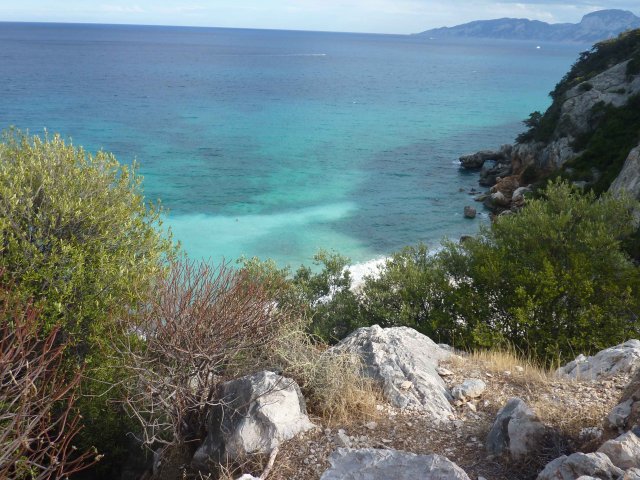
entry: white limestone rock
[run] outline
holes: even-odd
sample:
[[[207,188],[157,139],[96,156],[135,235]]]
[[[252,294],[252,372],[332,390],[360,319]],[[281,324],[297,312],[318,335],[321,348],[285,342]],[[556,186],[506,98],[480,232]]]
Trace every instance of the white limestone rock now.
[[[562,106],[561,115],[561,122],[570,121],[574,136],[589,131],[593,105],[601,102],[618,107],[625,105],[630,97],[640,92],[640,76],[636,76],[629,83],[627,75],[627,61],[618,64],[569,90],[566,95],[566,99]],[[589,85],[591,89],[585,89],[585,84]]]
[[[614,465],[611,461],[608,456],[603,453],[592,453],[588,454],[580,453],[575,453],[569,456],[562,456],[550,462],[538,476],[536,480],[574,480],[583,476],[592,477],[602,480],[616,480],[625,473],[624,471]]]
[[[635,468],[640,468],[640,439],[632,432],[628,432],[614,439],[610,440],[604,443],[597,451],[607,455],[614,465],[624,470]]]
[[[193,457],[193,466],[206,469],[212,464],[239,459],[249,454],[260,453],[268,454],[281,443],[315,427],[306,414],[305,402],[298,386],[293,380],[267,371],[224,383],[221,388],[221,404],[212,408],[209,415],[208,433],[206,439]]]
[[[512,459],[519,460],[525,458],[535,452],[546,432],[546,428],[531,409],[520,398],[513,398],[499,411],[487,438],[486,443],[487,452],[491,455],[501,455],[508,452]]]
[[[619,477],[618,480],[640,480],[640,469],[638,468],[633,468],[624,472],[623,476]]]
[[[454,399],[461,400],[477,398],[481,396],[486,389],[486,383],[479,379],[465,379],[463,383],[452,388],[451,393]]]
[[[640,366],[640,340],[630,340],[622,344],[600,351],[596,355],[588,357],[581,355],[571,362],[560,368],[556,371],[557,375],[579,380],[596,380],[619,374],[633,374]]]
[[[367,449],[356,450],[340,448],[333,452],[329,459],[331,466],[322,476],[321,480],[441,480],[470,480],[467,474],[458,466],[444,457],[437,455],[421,455],[393,450]]]
[[[451,396],[437,370],[439,361],[450,357],[451,353],[435,344],[431,339],[408,327],[383,328],[376,326],[358,329],[335,346],[332,351],[353,353],[361,357],[364,365],[364,374],[380,382],[385,396],[390,403],[399,408],[414,409],[420,410],[428,414],[436,421],[448,421],[454,412],[450,403]]]
[[[629,399],[614,407],[605,419],[605,427],[612,429],[622,429],[626,426],[628,418],[630,417],[632,411],[632,407],[634,402],[633,399]]]

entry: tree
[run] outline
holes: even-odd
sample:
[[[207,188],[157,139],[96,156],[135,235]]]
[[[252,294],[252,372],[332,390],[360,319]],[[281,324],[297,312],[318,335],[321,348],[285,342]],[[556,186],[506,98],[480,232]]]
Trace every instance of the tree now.
[[[504,342],[549,362],[595,351],[640,334],[640,272],[624,252],[622,242],[634,232],[633,209],[639,205],[629,198],[617,199],[607,194],[597,199],[593,193],[584,195],[567,183],[550,183],[541,199],[532,200],[517,214],[498,218],[490,227],[483,228],[478,236],[459,244],[446,242],[442,251],[432,256],[423,247],[407,249],[393,256],[379,278],[368,280],[363,291],[363,318],[369,322],[391,325],[409,325],[438,340],[469,348],[488,347]]]

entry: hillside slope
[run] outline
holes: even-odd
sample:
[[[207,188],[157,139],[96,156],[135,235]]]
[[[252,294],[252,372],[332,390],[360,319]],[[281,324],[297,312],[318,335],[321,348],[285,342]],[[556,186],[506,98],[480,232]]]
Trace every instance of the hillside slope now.
[[[623,32],[636,28],[640,28],[640,18],[629,11],[611,9],[598,11],[585,15],[579,24],[564,23],[550,24],[545,22],[525,19],[506,18],[476,21],[452,27],[445,27],[428,30],[418,35],[436,38],[459,37],[555,41],[592,42],[615,37]]]

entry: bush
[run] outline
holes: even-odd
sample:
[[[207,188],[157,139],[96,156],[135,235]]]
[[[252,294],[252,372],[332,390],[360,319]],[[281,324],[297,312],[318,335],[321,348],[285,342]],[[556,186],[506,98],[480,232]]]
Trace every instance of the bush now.
[[[348,266],[350,260],[342,255],[321,250],[314,257],[315,268],[302,266],[292,275],[289,268],[278,269],[272,260],[262,261],[256,258],[239,260],[251,277],[260,282],[275,295],[274,300],[308,322],[307,331],[322,341],[331,343],[342,338],[361,325],[358,311],[359,307],[357,296],[352,290],[352,282]]]
[[[169,275],[160,278],[156,290],[144,312],[134,316],[126,324],[135,327],[136,335],[119,346],[124,362],[122,371],[127,373],[125,406],[134,419],[139,422],[143,432],[142,443],[151,448],[163,447],[166,455],[192,455],[204,438],[210,407],[220,403],[216,390],[222,381],[255,371],[260,363],[257,353],[272,341],[286,317],[283,311],[277,308],[260,284],[252,281],[243,270],[233,270],[225,264],[215,269],[204,263],[198,264],[186,261],[172,263]]]
[[[44,480],[52,478],[63,478],[88,467],[98,459],[89,451],[81,453],[75,449],[73,442],[80,429],[80,416],[75,408],[81,376],[80,370],[66,378],[62,367],[65,344],[60,341],[58,329],[54,329],[40,341],[37,335],[39,319],[36,311],[29,307],[22,307],[13,300],[11,291],[4,287],[0,288],[0,477],[18,480]]]
[[[77,399],[86,425],[80,435],[80,446],[96,445],[100,452],[109,454],[100,465],[108,478],[114,474],[107,469],[121,461],[118,457],[124,434],[129,429],[120,410],[109,402],[119,391],[108,386],[114,383],[118,373],[114,370],[109,342],[115,321],[120,315],[137,310],[159,273],[165,269],[164,261],[174,253],[170,239],[161,232],[161,208],[146,203],[140,191],[141,178],[133,167],[121,166],[113,156],[103,151],[91,156],[82,149],[66,143],[58,136],[30,137],[17,131],[3,133],[3,142],[0,146],[0,272],[0,279],[15,285],[15,294],[24,301],[31,299],[41,314],[37,334],[43,338],[55,329],[65,344],[65,368],[71,376],[77,365],[87,363],[86,378],[80,387],[84,397]]]
[[[574,188],[562,182],[548,185],[543,198],[531,200],[519,214],[498,218],[491,228],[484,228],[478,236],[461,244],[446,243],[444,249],[431,258],[424,247],[408,249],[392,257],[380,279],[368,281],[364,289],[363,317],[371,323],[412,326],[439,341],[446,341],[465,348],[489,347],[498,344],[510,345],[527,354],[547,362],[573,357],[578,352],[588,353],[638,335],[640,331],[640,273],[623,251],[622,242],[633,234],[632,208],[638,204],[629,199],[618,200],[607,194],[598,199],[592,194],[582,195]]]
[[[284,374],[293,378],[300,386],[308,403],[308,407],[311,413],[318,415],[331,424],[341,425],[371,419],[377,415],[376,404],[382,402],[378,384],[361,373],[364,367],[360,358],[353,354],[328,351],[325,344],[318,339],[307,333],[304,323],[297,325],[289,325],[279,333],[272,345],[269,345],[268,362],[271,368],[275,364]]]
[[[107,324],[117,313],[135,307],[155,276],[163,267],[164,257],[172,251],[171,242],[159,232],[161,209],[146,204],[140,192],[141,177],[133,169],[119,164],[113,155],[100,151],[94,156],[88,154],[81,148],[66,144],[59,136],[40,138],[27,136],[18,132],[4,133],[0,151],[0,266],[24,298],[32,298],[41,311],[47,330],[57,324],[76,346],[78,355],[85,356],[101,342]]]

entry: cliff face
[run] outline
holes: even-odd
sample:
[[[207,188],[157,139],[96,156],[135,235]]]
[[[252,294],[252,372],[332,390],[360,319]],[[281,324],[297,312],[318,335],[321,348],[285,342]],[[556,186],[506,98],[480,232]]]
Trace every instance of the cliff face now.
[[[610,187],[610,191],[616,194],[623,192],[627,192],[640,201],[640,145],[632,150],[626,160],[622,170]]]
[[[598,11],[585,15],[579,24],[564,23],[552,24],[535,20],[508,18],[476,21],[452,27],[445,27],[424,31],[420,35],[437,38],[460,37],[509,39],[528,40],[557,41],[592,42],[615,37],[622,32],[640,27],[640,18],[629,11],[611,9]]]
[[[587,137],[592,137],[606,118],[606,108],[624,109],[633,97],[640,94],[640,75],[627,75],[630,60],[626,60],[569,89],[552,108],[559,110],[555,127],[549,141],[526,140],[515,144],[513,149],[512,162],[514,174],[521,173],[532,164],[540,173],[551,173],[580,156],[588,146]]]
[[[490,195],[480,197],[490,209],[498,212],[516,208],[523,202],[515,199],[514,194],[519,188],[544,180],[550,176],[559,176],[579,186],[600,193],[612,187],[616,192],[624,189],[635,195],[640,195],[640,163],[638,150],[631,151],[640,145],[640,28],[626,33],[614,40],[598,43],[588,52],[583,53],[578,60],[550,94],[554,102],[544,113],[534,112],[525,123],[530,129],[517,137],[515,145],[502,146],[499,150],[480,152],[460,158],[462,167],[468,169],[480,169],[480,184],[491,187]]]

